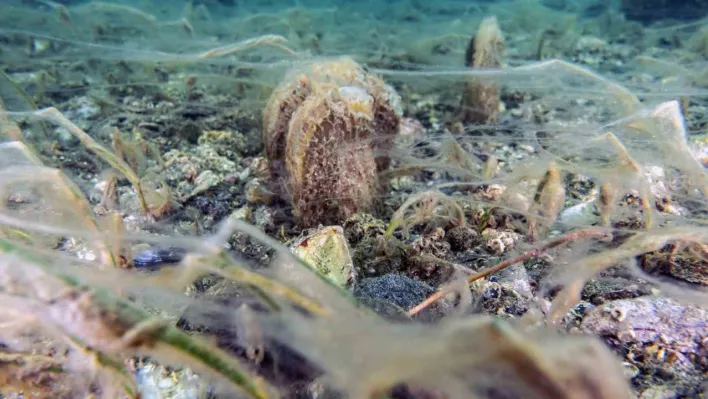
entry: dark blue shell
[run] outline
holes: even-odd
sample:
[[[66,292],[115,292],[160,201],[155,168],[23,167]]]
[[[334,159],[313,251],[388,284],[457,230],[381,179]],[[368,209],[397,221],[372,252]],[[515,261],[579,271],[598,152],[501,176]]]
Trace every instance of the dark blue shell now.
[[[161,268],[165,266],[172,265],[181,262],[187,252],[185,249],[174,247],[163,248],[153,247],[152,248],[138,252],[133,257],[134,266],[139,269],[153,270]]]

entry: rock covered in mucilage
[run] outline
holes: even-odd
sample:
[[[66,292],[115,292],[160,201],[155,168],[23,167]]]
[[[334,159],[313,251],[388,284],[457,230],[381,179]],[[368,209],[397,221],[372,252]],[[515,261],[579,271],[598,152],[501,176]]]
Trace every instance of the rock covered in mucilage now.
[[[663,379],[673,379],[673,375],[681,375],[682,383],[690,383],[690,376],[699,379],[708,369],[708,308],[680,303],[672,299],[661,297],[642,297],[633,299],[616,300],[594,308],[582,321],[581,330],[601,337],[612,346],[623,353],[624,357],[644,371],[641,375],[650,376],[655,373]]]

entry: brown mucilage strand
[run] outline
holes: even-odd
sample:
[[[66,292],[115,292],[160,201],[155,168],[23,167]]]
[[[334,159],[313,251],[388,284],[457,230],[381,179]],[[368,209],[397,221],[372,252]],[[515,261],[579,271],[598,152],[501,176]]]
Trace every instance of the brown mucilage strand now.
[[[338,223],[357,212],[368,211],[373,207],[381,193],[382,187],[378,174],[389,166],[389,154],[398,131],[401,115],[400,100],[395,91],[380,79],[369,74],[348,57],[334,60],[314,63],[290,73],[289,77],[272,93],[264,112],[264,139],[275,191],[288,194],[295,216],[304,228],[319,224]]]

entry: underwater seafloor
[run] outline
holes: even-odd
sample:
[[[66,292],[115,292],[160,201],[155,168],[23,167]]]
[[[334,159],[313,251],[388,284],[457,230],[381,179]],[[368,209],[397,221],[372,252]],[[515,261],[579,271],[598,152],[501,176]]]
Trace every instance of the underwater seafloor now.
[[[145,398],[273,397],[312,398],[708,398],[708,173],[708,3],[701,1],[484,0],[298,1],[83,1],[3,0],[0,4],[0,183],[0,398],[140,397]],[[439,300],[419,305],[438,291]]]

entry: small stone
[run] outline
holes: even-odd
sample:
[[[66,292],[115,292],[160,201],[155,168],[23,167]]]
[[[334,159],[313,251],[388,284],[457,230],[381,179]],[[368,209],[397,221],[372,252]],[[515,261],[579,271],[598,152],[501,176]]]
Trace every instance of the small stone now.
[[[297,256],[314,267],[327,278],[334,283],[342,287],[349,287],[355,280],[355,271],[347,242],[342,227],[338,226],[327,226],[296,240],[291,247],[291,251]]]
[[[216,186],[221,182],[221,178],[214,173],[210,170],[206,170],[197,177],[194,182],[195,186],[190,195],[192,197],[204,192]]]
[[[243,182],[247,181],[251,174],[252,173],[250,168],[245,168],[236,176],[238,176],[238,180]]]
[[[402,118],[399,128],[399,135],[402,137],[416,137],[422,134],[425,130],[424,126],[416,119],[410,118]]]
[[[636,377],[640,372],[639,368],[631,363],[627,362],[623,362],[622,364],[624,372],[625,378],[630,379]]]
[[[204,132],[198,139],[199,144],[211,144],[223,142],[229,142],[233,137],[233,133],[229,131],[214,130],[210,130]]]
[[[275,225],[273,212],[270,208],[265,206],[262,206],[257,208],[253,215],[254,224],[259,227],[265,229],[269,229],[274,228]]]
[[[464,251],[470,249],[477,241],[478,237],[478,233],[474,230],[466,226],[456,226],[448,231],[446,235],[447,239],[451,246],[454,251]]]
[[[143,364],[136,365],[135,378],[136,386],[141,398],[148,399],[199,399],[203,397],[203,393],[207,388],[208,384],[189,369],[185,369],[169,370],[160,365],[148,361]]]
[[[508,288],[514,291],[526,300],[530,300],[533,297],[532,288],[530,284],[529,277],[525,268],[522,263],[517,263],[495,274],[496,279],[499,284]]]
[[[407,190],[412,188],[414,184],[413,179],[409,176],[401,176],[403,177],[399,177],[392,179],[390,184],[393,189],[397,191]]]
[[[259,179],[252,179],[247,183],[246,188],[246,197],[247,201],[253,204],[263,204],[267,205],[271,204],[275,197],[274,193],[273,193],[267,188],[265,183]]]
[[[677,392],[670,387],[662,386],[658,386],[654,387],[651,387],[643,391],[638,397],[638,399],[673,399],[677,397]]]
[[[531,146],[526,144],[522,144],[518,146],[518,147],[528,153],[534,153],[535,151],[534,147]]]
[[[500,199],[506,190],[507,188],[506,186],[497,184],[491,184],[487,186],[482,190],[478,193],[486,200],[491,201],[496,201]]]
[[[77,254],[80,260],[81,259],[87,261],[94,261],[96,260],[96,256],[94,252],[90,251],[86,251],[84,252],[80,252]]]
[[[410,249],[415,253],[426,253],[440,258],[444,258],[450,250],[450,244],[445,241],[445,230],[439,227],[438,227],[415,239],[410,245]]]
[[[198,125],[193,122],[187,122],[178,130],[177,134],[182,138],[192,144],[196,144],[199,140],[200,135],[201,136],[202,132]]]
[[[32,55],[37,55],[43,53],[48,50],[52,48],[52,41],[45,39],[32,39],[30,43],[29,52]]]
[[[248,222],[250,224],[253,213],[251,206],[245,205],[244,206],[235,211],[232,215],[234,218],[242,220]]]
[[[597,212],[595,199],[589,201],[583,202],[563,210],[559,216],[558,223],[564,230],[569,230],[581,226],[585,226],[592,225],[599,222],[600,218]]]
[[[266,180],[270,177],[270,173],[268,160],[264,157],[255,157],[251,163],[248,169],[251,171],[252,175],[259,179]]]
[[[384,222],[369,214],[363,213],[357,213],[346,220],[343,227],[347,238],[352,246],[363,239],[370,237],[383,236],[387,227]]]
[[[171,380],[166,378],[159,380],[157,387],[161,389],[166,389],[172,386],[173,384]]]
[[[487,250],[495,254],[499,255],[515,247],[516,242],[519,241],[520,237],[517,233],[510,231],[500,231],[489,228],[482,231],[482,237],[485,242],[485,246]]]

